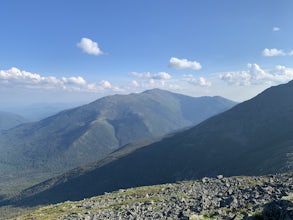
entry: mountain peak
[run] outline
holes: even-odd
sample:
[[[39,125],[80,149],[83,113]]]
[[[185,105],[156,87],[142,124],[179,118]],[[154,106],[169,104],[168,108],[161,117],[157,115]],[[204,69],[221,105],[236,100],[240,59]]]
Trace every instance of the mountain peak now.
[[[157,88],[153,88],[153,89],[146,90],[143,92],[141,93],[144,94],[150,94],[165,93],[170,93],[171,95],[172,91],[171,93],[170,91]]]

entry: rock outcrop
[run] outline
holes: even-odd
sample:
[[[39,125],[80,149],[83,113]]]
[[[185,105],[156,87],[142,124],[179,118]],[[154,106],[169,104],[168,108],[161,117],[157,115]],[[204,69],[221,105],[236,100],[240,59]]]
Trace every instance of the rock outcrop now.
[[[34,219],[40,218],[54,214],[53,218],[58,219],[71,220],[76,219],[80,220],[89,219],[170,219],[266,219],[293,219],[293,173],[282,174],[256,177],[242,177],[244,176],[226,178],[220,175],[215,178],[206,178],[196,181],[185,181],[172,184],[168,184],[127,189],[127,190],[122,189],[113,193],[106,193],[105,195],[83,200],[78,202],[67,202],[45,207],[23,217]]]

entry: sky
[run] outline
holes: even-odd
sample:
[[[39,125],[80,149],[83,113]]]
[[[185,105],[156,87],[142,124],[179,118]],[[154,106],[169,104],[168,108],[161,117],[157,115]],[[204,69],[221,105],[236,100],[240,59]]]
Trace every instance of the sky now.
[[[288,82],[293,79],[293,12],[293,1],[287,0],[121,0],[1,0],[0,5],[1,10],[0,17],[0,106],[43,102],[89,102],[104,96],[114,94],[127,94],[155,88],[159,88],[196,97],[203,96],[221,96],[240,102],[253,97],[268,87]]]

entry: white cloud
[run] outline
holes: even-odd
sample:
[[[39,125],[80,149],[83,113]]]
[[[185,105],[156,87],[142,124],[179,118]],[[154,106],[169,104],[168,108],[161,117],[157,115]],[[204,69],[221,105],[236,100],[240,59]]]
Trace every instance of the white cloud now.
[[[289,51],[290,52],[285,52],[282,50],[274,48],[272,49],[265,48],[262,53],[264,57],[265,56],[269,57],[278,56],[293,56],[293,50]]]
[[[86,38],[82,38],[80,42],[78,44],[77,42],[77,47],[81,49],[82,49],[82,51],[88,54],[93,55],[97,55],[95,56],[99,55],[103,54],[103,53],[99,47],[98,43],[91,40],[92,39]]]
[[[284,50],[274,49],[276,48],[271,49],[265,48],[262,53],[264,57],[265,55],[266,57],[279,56],[285,56],[286,54],[286,53],[282,51]]]
[[[62,81],[67,84],[78,85],[84,85],[88,84],[86,82],[82,77],[78,76],[79,77],[73,77],[65,78],[67,77],[62,77],[61,80]]]
[[[158,88],[169,90],[176,92],[182,92],[186,93],[188,90],[190,94],[192,94],[197,91],[203,92],[206,96],[213,83],[208,79],[204,77],[196,77],[191,74],[187,74],[182,76],[177,76],[179,77],[172,76],[168,73],[164,72],[154,73],[147,72],[145,73],[133,72],[130,74],[136,78],[131,81],[127,90],[134,91],[142,91],[147,89]]]
[[[132,86],[136,88],[139,87],[139,83],[135,80],[132,80],[131,83]]]
[[[255,64],[249,64],[247,65],[248,69],[244,71],[228,72],[220,74],[219,77],[222,80],[230,84],[235,85],[243,85],[241,86],[250,85],[259,85],[263,84],[270,85],[274,85],[287,82],[293,79],[293,69],[282,66],[276,66],[274,70],[268,71],[263,70],[259,65]]]
[[[165,72],[152,73],[148,72],[142,73],[136,72],[132,72],[131,75],[135,76],[139,82],[135,80],[133,81],[132,82],[132,87],[136,87],[137,88],[139,87],[148,89],[151,88],[158,87],[163,87],[167,84],[165,83],[169,81],[173,78],[172,77],[169,73]]]
[[[280,28],[278,27],[273,27],[272,30],[274,32],[280,31]]]
[[[244,71],[241,71],[237,72],[229,72],[221,74],[220,75],[220,79],[224,81],[225,81],[230,84],[241,85],[249,85],[250,83],[250,76],[248,72]]]
[[[289,81],[293,79],[293,69],[291,68],[286,67],[284,66],[278,65],[277,67],[276,65],[275,71],[275,75],[278,77],[279,81],[284,82]]]
[[[110,82],[106,80],[102,80],[100,83],[103,88],[112,88],[112,86]]]
[[[143,73],[135,72],[130,73],[134,76],[135,76],[142,79],[155,80],[168,80],[172,78],[172,76],[168,73],[164,72],[160,72],[156,73],[153,74],[149,72]]]
[[[211,86],[211,82],[210,82],[206,79],[203,77],[195,78],[193,75],[189,74],[188,75],[184,75],[183,78],[183,80],[193,85],[198,86]]]
[[[198,82],[200,86],[211,86],[211,82],[207,81],[204,77],[199,77]]]
[[[186,59],[181,59],[173,57],[171,58],[170,58],[169,62],[171,67],[178,69],[189,69],[198,70],[202,68],[201,64],[199,62],[195,61],[190,61]]]
[[[151,78],[155,79],[164,80],[168,80],[172,78],[171,75],[165,72],[160,72],[156,74],[153,74],[153,77]]]
[[[101,82],[100,80],[100,85],[96,88],[98,88],[98,92],[105,91],[110,94],[114,92],[117,93],[125,92],[125,88],[118,86],[114,85],[108,81],[106,80],[102,80]]]

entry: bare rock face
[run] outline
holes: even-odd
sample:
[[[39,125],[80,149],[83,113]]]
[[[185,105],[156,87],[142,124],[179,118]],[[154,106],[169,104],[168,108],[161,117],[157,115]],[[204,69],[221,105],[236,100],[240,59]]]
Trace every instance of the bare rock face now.
[[[47,216],[43,213],[51,213],[55,210],[62,210],[58,216],[53,216],[63,220],[100,219],[164,219],[168,220],[175,219],[261,219],[293,219],[293,173],[287,173],[285,174],[273,175],[257,177],[246,177],[242,176],[236,177],[206,178],[196,181],[186,181],[176,183],[119,190],[115,192],[77,202],[67,202],[42,208],[34,213],[28,215],[33,219],[38,219],[38,216]]]

